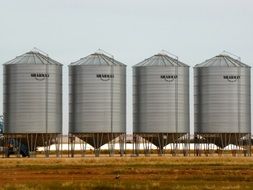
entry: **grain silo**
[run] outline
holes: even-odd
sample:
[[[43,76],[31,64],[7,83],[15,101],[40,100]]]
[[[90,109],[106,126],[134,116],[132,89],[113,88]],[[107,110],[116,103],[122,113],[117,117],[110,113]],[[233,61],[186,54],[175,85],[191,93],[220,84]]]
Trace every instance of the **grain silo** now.
[[[4,64],[4,88],[3,92],[4,100],[4,134],[6,138],[6,143],[9,144],[17,150],[24,156],[36,150],[37,146],[44,146],[48,151],[48,146],[53,143],[57,143],[59,134],[62,134],[62,65],[41,52],[34,50],[21,55],[10,61]],[[27,153],[22,152],[22,150],[18,150],[21,145],[27,147]]]
[[[172,153],[175,154],[178,148],[178,143],[183,141],[185,144],[189,136],[190,127],[189,126],[189,66],[179,61],[177,57],[175,58],[170,57],[164,50],[162,52],[146,59],[133,67],[133,130],[135,137],[141,136],[144,141],[143,142],[147,141],[152,143],[158,147],[160,155],[164,153],[164,147],[169,144],[173,144]]]
[[[216,144],[221,150],[228,145],[231,144],[241,147],[249,153],[250,144],[251,122],[251,90],[250,81],[251,75],[250,66],[247,65],[241,62],[239,58],[235,59],[230,56],[227,53],[219,55],[207,60],[202,63],[195,66],[194,69],[194,92],[195,100],[194,98],[195,124],[195,138],[200,142],[204,142],[207,144]]]
[[[122,146],[125,137],[126,129],[126,65],[116,60],[110,55],[101,50],[100,50],[95,53],[81,59],[69,65],[69,87],[70,91],[69,96],[70,103],[69,108],[69,133],[81,139],[94,147],[95,155],[98,157],[101,145],[108,143],[108,148],[110,155],[113,153],[115,138],[118,138]]]

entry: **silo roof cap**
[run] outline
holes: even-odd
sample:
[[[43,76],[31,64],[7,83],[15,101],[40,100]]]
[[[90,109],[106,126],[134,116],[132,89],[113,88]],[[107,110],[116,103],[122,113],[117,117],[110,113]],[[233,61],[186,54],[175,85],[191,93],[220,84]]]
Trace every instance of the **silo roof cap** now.
[[[133,67],[137,67],[154,66],[158,66],[175,67],[189,67],[188,65],[184,64],[185,63],[179,61],[177,56],[174,56],[177,58],[173,58],[166,53],[164,53],[163,51],[159,53],[154,55],[155,56],[150,57],[139,63],[133,66]]]
[[[32,50],[13,59],[5,63],[4,64],[4,65],[19,64],[34,64],[51,65],[62,65],[62,64],[52,59],[46,54],[45,55],[41,53],[38,51]]]
[[[249,68],[251,67],[241,62],[240,58],[238,56],[238,59],[235,59],[228,55],[222,54],[221,54],[207,60],[202,63],[195,65],[195,67],[242,67]]]
[[[103,50],[98,50],[98,51],[83,58],[75,62],[73,62],[68,66],[83,65],[88,65],[93,66],[91,65],[110,66],[126,66],[126,65],[116,60],[115,60],[113,56],[110,56],[106,55],[104,51],[102,53],[101,51]]]

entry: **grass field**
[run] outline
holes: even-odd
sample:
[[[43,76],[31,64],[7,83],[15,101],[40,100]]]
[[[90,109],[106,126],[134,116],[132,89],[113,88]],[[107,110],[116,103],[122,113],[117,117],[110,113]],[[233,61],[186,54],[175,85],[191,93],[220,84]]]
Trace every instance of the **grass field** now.
[[[96,158],[92,158],[4,158],[0,159],[0,170],[1,174],[0,181],[0,189],[55,189],[142,189],[234,189],[253,189],[253,157],[240,157],[121,157],[102,157]]]

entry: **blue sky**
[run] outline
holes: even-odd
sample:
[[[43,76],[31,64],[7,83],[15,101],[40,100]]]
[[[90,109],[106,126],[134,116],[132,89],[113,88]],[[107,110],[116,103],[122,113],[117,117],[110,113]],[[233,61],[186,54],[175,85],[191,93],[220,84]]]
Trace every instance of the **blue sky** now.
[[[67,133],[68,125],[68,76],[67,65],[72,62],[84,57],[100,48],[114,55],[116,59],[128,65],[127,74],[127,129],[131,132],[132,124],[132,73],[131,66],[155,54],[164,49],[178,56],[181,61],[193,66],[226,50],[239,55],[244,63],[253,66],[253,1],[249,0],[137,0],[43,0],[10,0],[6,1],[0,0],[0,60],[1,64],[36,47],[48,53],[50,57],[64,64],[63,90],[63,123],[64,133]],[[191,126],[193,130],[193,110],[192,71],[191,67]],[[0,113],[2,113],[2,82],[0,82]],[[2,74],[2,66],[0,71]]]

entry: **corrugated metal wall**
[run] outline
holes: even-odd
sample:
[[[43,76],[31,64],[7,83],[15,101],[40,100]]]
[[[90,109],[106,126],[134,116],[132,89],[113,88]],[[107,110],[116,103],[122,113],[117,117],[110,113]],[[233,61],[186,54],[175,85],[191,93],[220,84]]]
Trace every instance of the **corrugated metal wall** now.
[[[251,113],[250,94],[250,67],[218,67],[194,67],[194,99],[195,121],[195,132],[200,133],[251,133]]]
[[[62,66],[60,65],[27,64],[8,64],[4,66],[4,126],[5,124],[4,133],[62,133]],[[48,74],[48,76],[38,76],[41,74]]]
[[[70,111],[69,132],[72,133],[126,133],[126,67],[119,65],[109,66],[111,65],[73,65],[69,67],[69,81],[70,97],[69,95]]]
[[[156,57],[154,57],[155,61],[151,60],[152,66],[147,66],[150,64],[145,64],[133,67],[133,131],[136,133],[188,133],[190,129],[189,124],[189,67],[185,66],[173,65],[169,66],[169,64],[165,65],[158,63],[158,61],[156,66]]]

